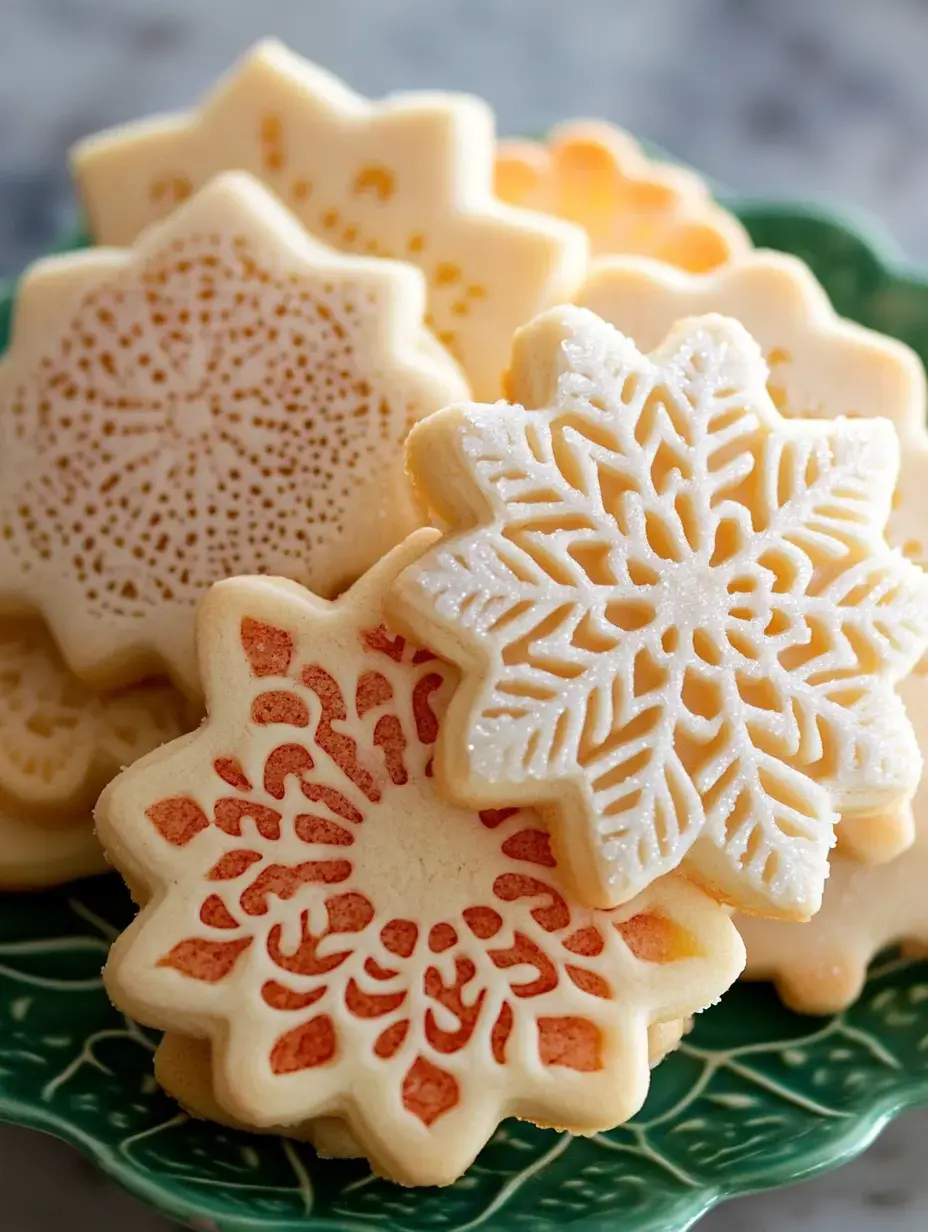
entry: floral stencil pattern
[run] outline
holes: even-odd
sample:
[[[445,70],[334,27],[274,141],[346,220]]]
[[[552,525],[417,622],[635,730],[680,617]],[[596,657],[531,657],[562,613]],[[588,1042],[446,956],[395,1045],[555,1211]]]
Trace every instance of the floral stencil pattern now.
[[[114,949],[107,980],[118,1002],[142,1020],[193,1035],[213,1033],[217,1098],[230,1114],[254,1125],[292,1124],[325,1114],[341,1114],[373,1163],[406,1183],[438,1183],[458,1176],[509,1111],[549,1124],[592,1129],[621,1121],[638,1107],[647,1088],[648,1024],[681,1017],[719,996],[741,967],[737,936],[722,910],[694,888],[671,878],[619,911],[601,913],[574,904],[563,890],[545,830],[535,815],[510,808],[473,813],[442,802],[432,787],[432,757],[450,681],[450,668],[386,630],[378,617],[384,584],[425,545],[409,542],[337,604],[323,604],[278,583],[244,580],[216,586],[202,613],[210,720],[201,732],[123,776],[105,794],[98,813],[103,839],[116,864],[151,884],[156,897]]]
[[[892,686],[920,659],[928,637],[925,578],[919,569],[888,549],[882,537],[898,465],[898,444],[890,423],[785,421],[778,415],[764,388],[766,369],[756,345],[737,322],[711,316],[680,323],[652,358],[587,310],[567,307],[544,315],[517,336],[509,387],[524,405],[458,406],[432,417],[409,437],[408,462],[420,489],[453,530],[397,582],[390,607],[397,620],[465,671],[438,750],[437,773],[453,795],[479,805],[512,799],[549,807],[556,851],[581,897],[600,905],[621,902],[681,862],[728,901],[760,913],[805,918],[820,906],[837,809],[851,815],[912,794],[921,763],[911,727]]]
[[[404,485],[401,446],[411,423],[467,390],[452,361],[430,342],[422,323],[423,289],[415,270],[337,255],[311,241],[261,187],[241,175],[218,180],[127,254],[90,250],[42,266],[24,282],[11,351],[0,370],[0,430],[4,448],[0,479],[0,589],[43,606],[71,665],[81,673],[119,673],[127,662],[168,666],[189,689],[196,690],[192,610],[210,582],[248,572],[283,573],[328,593],[358,574],[421,520]],[[48,313],[62,316],[61,328],[49,328]]]

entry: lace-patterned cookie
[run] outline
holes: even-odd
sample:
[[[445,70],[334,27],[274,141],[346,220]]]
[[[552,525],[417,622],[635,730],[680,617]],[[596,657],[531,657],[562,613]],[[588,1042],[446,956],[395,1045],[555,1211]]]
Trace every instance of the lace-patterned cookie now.
[[[923,956],[928,948],[928,787],[923,778],[912,805],[916,821],[914,845],[891,862],[869,868],[848,857],[833,859],[821,910],[808,923],[798,924],[745,917],[735,919],[748,950],[747,978],[773,979],[784,1002],[803,1013],[832,1014],[855,1002],[863,989],[869,962],[884,948],[898,944]],[[924,677],[912,675],[898,687],[922,747],[928,747],[928,704]]]
[[[35,823],[35,819],[14,810],[0,807],[0,888],[3,892],[42,889],[104,872],[109,868],[94,832],[93,820],[89,813],[58,817],[53,828]]]
[[[159,1085],[189,1113],[196,1117],[250,1132],[274,1133],[310,1142],[321,1158],[359,1158],[363,1152],[343,1120],[333,1117],[321,1117],[299,1125],[258,1130],[233,1120],[218,1103],[212,1084],[212,1049],[208,1040],[186,1037],[168,1032],[163,1036],[155,1053],[155,1075]],[[648,1030],[649,1063],[652,1069],[676,1049],[691,1026],[691,1020],[676,1020],[653,1025]]]
[[[496,163],[496,192],[501,199],[517,206],[546,211],[583,226],[589,235],[593,254],[638,253],[696,273],[712,270],[749,252],[750,239],[736,218],[714,202],[698,175],[681,167],[648,159],[632,137],[607,122],[580,119],[555,128],[546,143],[517,140],[503,141],[498,144]]]
[[[684,316],[716,311],[738,319],[759,343],[769,367],[768,393],[783,416],[808,418],[883,417],[892,420],[901,441],[901,467],[886,532],[887,541],[923,567],[928,561],[928,443],[924,370],[918,356],[902,343],[837,317],[824,291],[806,265],[795,257],[771,252],[756,252],[731,267],[703,277],[688,276],[655,263],[631,259],[598,261],[577,300],[629,336],[645,351],[657,346],[674,321]],[[870,863],[892,858],[912,843],[911,811],[904,799],[882,818],[847,818],[838,831],[839,847]]]
[[[34,818],[36,825],[56,831],[62,826],[70,830],[74,814],[88,813],[100,791],[120,769],[166,741],[174,739],[196,721],[184,699],[168,685],[155,683],[104,693],[93,693],[66,668],[45,629],[37,620],[0,622],[0,798],[11,812]]]
[[[619,903],[680,864],[723,899],[750,912],[805,919],[819,907],[837,811],[868,815],[913,790],[921,765],[913,732],[892,685],[910,670],[928,645],[928,587],[920,569],[886,547],[882,537],[898,465],[898,441],[888,421],[788,421],[778,414],[765,390],[766,369],[757,346],[737,322],[714,315],[680,322],[651,357],[585,308],[552,309],[517,334],[510,377],[513,404],[451,406],[416,427],[407,444],[407,464],[424,497],[450,529],[442,542],[402,575],[393,590],[390,617],[464,671],[437,750],[436,773],[444,791],[479,808],[506,800],[543,807],[557,854],[579,898],[600,906]]]
[[[640,1107],[647,1087],[647,1026],[685,1016],[719,997],[742,967],[741,943],[724,909],[680,878],[666,879],[617,912],[599,913],[568,901],[538,817],[510,808],[477,813],[444,803],[434,790],[430,767],[452,669],[388,631],[382,623],[383,590],[435,537],[426,530],[397,549],[341,599],[329,604],[279,579],[235,579],[216,585],[201,608],[199,628],[209,720],[199,731],[136,765],[107,788],[97,809],[98,827],[108,853],[130,882],[148,887],[147,905],[112,950],[106,983],[118,1005],[145,1023],[213,1041],[215,1097],[230,1118],[255,1127],[296,1126],[321,1116],[341,1118],[377,1170],[407,1184],[448,1183],[464,1171],[504,1115],[591,1132],[618,1123]]]
[[[207,587],[219,578],[246,573],[284,573],[329,594],[359,574],[421,521],[403,474],[402,443],[412,422],[467,390],[456,366],[423,326],[424,290],[421,274],[408,265],[341,255],[313,240],[263,187],[245,174],[221,176],[128,251],[94,249],[40,262],[25,279],[18,297],[12,342],[0,369],[0,600],[41,610],[73,671],[103,685],[166,669],[192,695],[198,688],[193,641],[193,609]]]
[[[428,280],[428,323],[463,366],[477,397],[496,397],[512,331],[545,307],[568,298],[584,275],[588,245],[582,230],[554,217],[518,210],[499,201],[491,191],[495,145],[492,111],[477,99],[453,94],[407,93],[372,103],[274,40],[258,43],[192,113],[148,120],[90,138],[77,146],[72,165],[97,243],[123,245],[223,169],[250,171],[278,195],[310,232],[342,251],[407,260],[420,267]]]

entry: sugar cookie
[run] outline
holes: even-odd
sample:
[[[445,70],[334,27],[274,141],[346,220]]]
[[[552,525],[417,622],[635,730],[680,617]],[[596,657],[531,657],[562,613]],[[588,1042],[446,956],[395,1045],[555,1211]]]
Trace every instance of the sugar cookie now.
[[[739,320],[761,346],[769,367],[768,392],[783,416],[804,418],[885,417],[893,422],[901,441],[901,468],[886,532],[888,542],[921,565],[928,563],[925,528],[928,523],[928,442],[924,370],[918,356],[902,343],[838,317],[819,283],[804,262],[790,255],[759,251],[714,274],[696,278],[648,261],[605,259],[597,263],[576,300],[631,337],[643,351],[655,347],[679,317],[717,311]],[[904,800],[881,817],[846,818],[838,830],[839,846],[858,858],[874,862],[892,858],[912,843],[911,812]]]
[[[0,367],[0,602],[38,609],[46,617],[71,669],[101,686],[165,669],[191,694],[198,692],[193,641],[195,604],[213,580],[241,573],[283,573],[329,594],[360,573],[422,520],[405,483],[401,445],[412,422],[468,389],[456,366],[423,326],[424,284],[420,272],[408,265],[341,255],[312,239],[267,191],[248,175],[233,173],[217,178],[163,223],[147,231],[129,252],[95,249],[44,260],[25,277],[18,296],[11,346]]]
[[[42,889],[106,871],[108,867],[101,847],[95,836],[92,817],[87,813],[57,818],[54,827],[37,824],[34,820],[0,805],[0,891],[11,891]]]
[[[274,40],[259,42],[192,112],[132,124],[85,140],[74,151],[73,168],[97,243],[123,245],[222,170],[248,170],[273,190],[311,232],[340,250],[410,261],[421,268],[428,280],[429,325],[463,365],[476,397],[497,397],[512,331],[545,307],[569,297],[584,274],[588,245],[583,230],[559,219],[506,206],[493,195],[494,125],[491,110],[477,98],[442,93],[406,93],[373,103]]]
[[[505,1115],[591,1132],[617,1124],[638,1109],[648,1088],[647,1026],[685,1016],[717,999],[742,969],[742,944],[725,910],[682,878],[665,878],[634,902],[606,915],[567,902],[538,817],[508,808],[479,814],[442,802],[431,782],[432,752],[453,671],[382,624],[383,591],[436,537],[423,530],[387,557],[339,600],[330,604],[280,579],[244,578],[217,583],[201,607],[197,631],[209,718],[202,728],[132,767],[106,789],[96,810],[101,839],[116,866],[151,893],[138,918],[113,946],[105,977],[116,1004],[145,1023],[213,1041],[215,1098],[234,1121],[269,1128],[338,1116],[378,1171],[406,1184],[447,1184],[463,1172]]]
[[[161,1087],[189,1113],[196,1117],[250,1132],[278,1133],[311,1143],[321,1158],[358,1158],[364,1153],[343,1120],[333,1117],[323,1117],[295,1126],[257,1130],[232,1120],[217,1102],[212,1082],[212,1049],[208,1040],[187,1037],[169,1032],[162,1037],[155,1054],[155,1076]],[[691,1024],[689,1020],[675,1020],[668,1023],[653,1024],[648,1030],[649,1064],[653,1068],[678,1046]]]
[[[752,245],[738,219],[713,201],[704,183],[695,173],[677,166],[647,158],[633,137],[605,121],[576,120],[554,128],[546,143],[518,140],[501,141],[496,150],[496,195],[515,206],[547,211],[583,226],[590,237],[592,254],[638,253],[699,274],[744,256]]]
[[[867,813],[912,791],[922,767],[913,732],[893,687],[928,646],[928,590],[922,570],[889,549],[882,538],[898,466],[898,439],[890,422],[785,420],[778,414],[765,390],[766,369],[758,347],[739,323],[716,315],[679,322],[652,357],[585,308],[550,310],[516,335],[509,385],[514,404],[452,406],[416,426],[407,443],[407,462],[425,500],[450,527],[442,542],[399,577],[388,609],[397,626],[461,667],[463,675],[437,748],[436,776],[450,796],[480,808],[502,800],[543,806],[558,857],[578,897],[597,906],[619,903],[680,864],[721,898],[746,911],[805,919],[820,906],[836,812]]]

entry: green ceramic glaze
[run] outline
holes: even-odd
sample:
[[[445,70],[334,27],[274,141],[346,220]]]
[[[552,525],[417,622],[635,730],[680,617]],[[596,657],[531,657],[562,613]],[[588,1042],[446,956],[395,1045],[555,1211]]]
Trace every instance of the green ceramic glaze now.
[[[227,1131],[188,1119],[157,1090],[150,1073],[154,1038],[111,1008],[98,977],[109,941],[131,916],[129,901],[115,878],[102,878],[50,893],[6,898],[0,911],[0,1118],[56,1134],[77,1147],[128,1189],[166,1214],[197,1228],[234,1232],[513,1232],[682,1232],[721,1199],[798,1180],[852,1158],[903,1108],[928,1103],[928,965],[890,958],[876,964],[861,1001],[839,1017],[815,1020],[785,1011],[767,986],[739,986],[704,1016],[679,1051],[657,1069],[645,1110],[629,1126],[585,1140],[508,1121],[464,1178],[446,1190],[406,1190],[372,1178],[363,1163],[319,1163],[309,1147]],[[888,244],[861,226],[803,207],[734,203],[757,244],[798,253],[810,263],[842,313],[904,339],[928,359],[928,278],[906,271]],[[0,303],[0,348],[5,344],[10,296]]]

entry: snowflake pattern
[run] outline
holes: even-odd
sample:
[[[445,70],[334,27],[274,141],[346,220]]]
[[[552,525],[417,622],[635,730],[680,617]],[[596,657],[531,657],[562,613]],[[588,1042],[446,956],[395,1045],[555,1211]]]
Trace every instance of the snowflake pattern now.
[[[632,137],[607,122],[579,120],[557,127],[545,143],[517,140],[498,143],[495,175],[497,196],[513,205],[549,212],[583,226],[590,237],[592,255],[635,253],[699,274],[743,257],[750,249],[750,239],[736,218],[713,201],[703,181],[693,171],[648,159]]]
[[[921,770],[915,738],[893,685],[915,665],[928,639],[928,595],[922,570],[888,549],[882,537],[898,465],[898,442],[889,422],[783,420],[765,392],[766,368],[756,344],[738,323],[716,315],[680,322],[651,358],[587,309],[553,309],[517,335],[510,378],[512,395],[525,405],[463,405],[434,415],[410,435],[406,459],[420,490],[452,531],[394,586],[389,610],[397,625],[460,666],[464,672],[437,750],[436,772],[445,791],[480,808],[500,799],[543,806],[558,857],[578,896],[601,907],[622,902],[663,873],[680,865],[727,901],[753,913],[805,919],[819,908],[837,813],[873,813],[881,802],[910,794]]]
[[[568,299],[586,272],[587,246],[585,232],[561,219],[514,208],[498,200],[491,191],[495,143],[492,111],[479,100],[458,94],[409,93],[372,103],[272,39],[257,44],[193,113],[121,128],[82,141],[73,155],[75,174],[97,244],[126,244],[221,171],[238,168],[256,176],[292,210],[309,232],[342,251],[404,260],[420,267],[428,282],[428,321],[439,339],[460,360],[477,397],[496,397],[512,332],[544,307]]]
[[[571,903],[561,888],[545,830],[536,816],[512,808],[476,813],[442,802],[433,789],[430,763],[453,671],[382,625],[383,590],[435,537],[426,531],[395,551],[340,600],[329,604],[278,580],[238,579],[215,586],[200,615],[209,721],[199,731],[129,770],[105,791],[97,812],[106,851],[134,884],[148,885],[153,897],[112,951],[106,982],[117,1003],[144,1023],[213,1040],[216,1098],[232,1117],[255,1126],[294,1125],[321,1116],[341,1116],[377,1169],[408,1184],[446,1183],[463,1172],[506,1114],[591,1131],[618,1123],[638,1108],[647,1090],[647,1025],[681,1018],[718,998],[742,969],[743,947],[725,911],[683,879],[667,878],[627,906],[606,914]]]
[[[928,524],[928,444],[925,373],[919,356],[899,341],[839,317],[809,267],[797,257],[777,252],[758,252],[747,255],[731,266],[700,278],[635,259],[608,259],[598,262],[575,299],[634,340],[643,352],[656,347],[677,319],[714,311],[739,320],[761,347],[769,368],[767,390],[778,411],[787,418],[886,417],[894,424],[901,443],[900,472],[886,529],[887,542],[924,568],[928,558],[924,527]],[[867,863],[884,862],[913,844],[912,810],[906,797],[880,816],[846,817],[838,830],[838,848]],[[908,709],[918,729],[919,720],[909,704]],[[910,696],[916,700],[920,693],[916,685]]]
[[[40,263],[20,290],[12,347],[0,368],[0,593],[43,611],[73,670],[109,684],[166,668],[191,695],[199,690],[193,643],[193,608],[211,582],[242,573],[280,573],[332,594],[422,522],[403,475],[402,443],[412,422],[467,392],[463,378],[423,326],[424,292],[419,272],[397,264],[343,256],[315,243],[262,187],[243,174],[222,176],[125,254],[96,249]]]

